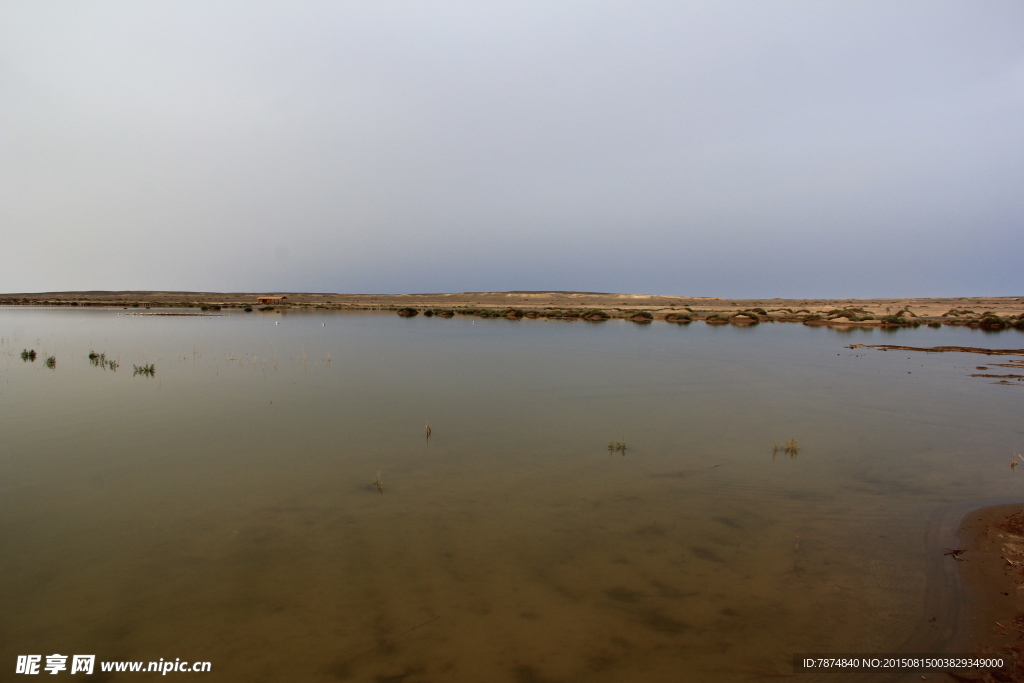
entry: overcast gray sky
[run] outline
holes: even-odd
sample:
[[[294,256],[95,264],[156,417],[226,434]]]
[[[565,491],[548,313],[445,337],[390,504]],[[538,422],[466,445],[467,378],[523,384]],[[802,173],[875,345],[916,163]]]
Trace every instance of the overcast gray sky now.
[[[723,2],[423,2],[63,2],[0,1],[0,292],[84,289],[166,289],[246,291],[413,292],[559,289],[736,297],[1024,295],[1024,2],[964,2]]]

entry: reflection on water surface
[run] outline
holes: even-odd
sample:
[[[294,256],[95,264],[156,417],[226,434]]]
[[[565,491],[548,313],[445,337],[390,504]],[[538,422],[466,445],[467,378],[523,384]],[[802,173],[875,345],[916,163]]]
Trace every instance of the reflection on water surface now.
[[[929,516],[951,502],[1019,494],[1024,482],[1007,464],[1024,446],[1019,419],[1024,389],[970,377],[978,357],[844,348],[851,343],[1019,347],[1024,336],[1014,330],[991,336],[967,329],[838,330],[779,324],[745,328],[690,325],[402,318],[381,314],[242,314],[201,317],[118,316],[118,311],[0,310],[0,605],[0,659],[10,664],[19,653],[95,653],[100,660],[204,659],[214,663],[210,681],[647,681],[759,679],[790,671],[793,652],[892,652],[923,624],[928,557],[923,540]],[[54,370],[19,358],[24,348],[58,359]],[[91,350],[118,364],[114,369],[89,361]],[[781,451],[791,437],[800,443],[794,458]],[[152,363],[154,376],[132,374]],[[383,494],[370,484],[379,471]]]

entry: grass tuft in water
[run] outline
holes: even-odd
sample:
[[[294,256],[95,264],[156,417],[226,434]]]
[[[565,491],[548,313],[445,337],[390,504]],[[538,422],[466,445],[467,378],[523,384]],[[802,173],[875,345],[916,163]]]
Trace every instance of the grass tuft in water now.
[[[624,455],[627,449],[625,440],[623,436],[621,441],[610,440],[608,445],[608,449],[610,453],[619,452]]]
[[[20,354],[23,361],[29,361],[34,362],[37,356],[36,350],[29,350],[25,349]]]
[[[94,351],[90,351],[88,357],[91,364],[95,367],[100,367],[104,369],[116,370],[119,365],[116,361],[106,359],[105,353],[97,353]]]
[[[383,494],[383,484],[380,471],[377,471],[376,477],[371,481],[371,485],[376,489],[378,493]]]
[[[780,451],[792,458],[796,458],[800,450],[800,446],[795,438],[791,438],[784,442],[782,446],[779,446],[777,442],[773,442],[772,455],[773,461],[778,452]]]
[[[133,364],[133,376],[138,375],[142,375],[151,377],[155,375],[155,366],[152,364],[145,364],[141,366]]]
[[[56,369],[56,360],[55,356],[49,356],[45,361],[45,366],[50,369]]]

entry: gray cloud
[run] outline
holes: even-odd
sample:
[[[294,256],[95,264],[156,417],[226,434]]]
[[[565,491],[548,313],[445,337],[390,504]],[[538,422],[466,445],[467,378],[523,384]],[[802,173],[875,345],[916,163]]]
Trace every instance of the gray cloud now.
[[[1019,255],[1024,252],[1024,8],[1016,2],[700,3],[42,3],[7,3],[0,11],[0,291],[112,288],[392,292],[546,288],[735,296],[825,296],[1023,294]]]

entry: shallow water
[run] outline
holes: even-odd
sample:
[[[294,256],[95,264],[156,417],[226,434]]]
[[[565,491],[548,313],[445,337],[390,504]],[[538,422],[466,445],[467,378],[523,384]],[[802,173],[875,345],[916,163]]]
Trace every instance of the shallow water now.
[[[389,314],[260,313],[186,317],[122,315],[126,310],[0,309],[0,662],[12,667],[17,654],[84,653],[105,660],[207,660],[214,665],[209,681],[611,681],[758,680],[790,671],[793,652],[890,652],[926,624],[926,576],[937,560],[925,547],[926,525],[936,510],[958,501],[1024,494],[1024,475],[1008,468],[1013,452],[1024,452],[1024,388],[968,376],[1008,357],[847,349],[851,343],[1024,348],[1024,333],[993,334],[961,328],[845,331],[788,324],[733,326],[402,318]],[[90,349],[121,361],[115,372],[90,365]],[[771,450],[793,436],[801,446],[795,459]],[[132,364],[154,363],[155,377],[132,376]],[[23,347],[40,352],[34,364],[19,359]],[[627,442],[625,454],[607,450],[610,440]],[[379,470],[383,496],[369,485]]]

